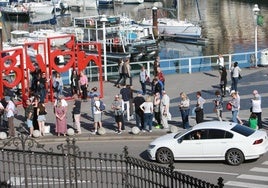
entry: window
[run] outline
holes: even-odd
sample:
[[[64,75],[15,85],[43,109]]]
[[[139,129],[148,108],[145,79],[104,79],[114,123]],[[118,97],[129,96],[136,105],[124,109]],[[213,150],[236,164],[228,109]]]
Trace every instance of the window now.
[[[209,129],[208,135],[208,139],[218,139],[231,138],[233,137],[233,133],[232,135],[231,133],[224,130],[216,129]]]
[[[248,127],[237,124],[237,125],[234,126],[231,130],[247,137],[254,133],[255,131],[255,130]]]

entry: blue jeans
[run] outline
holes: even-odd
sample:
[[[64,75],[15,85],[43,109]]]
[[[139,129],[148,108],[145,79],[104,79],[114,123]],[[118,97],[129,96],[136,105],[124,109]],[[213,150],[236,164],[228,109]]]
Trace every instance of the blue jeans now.
[[[181,112],[182,121],[183,127],[184,129],[188,129],[190,127],[189,122],[189,115],[190,109],[185,109],[187,110],[180,110]]]
[[[144,127],[148,125],[149,125],[149,130],[152,130],[152,124],[153,114],[151,113],[144,113]]]
[[[233,90],[237,91],[238,77],[232,77],[232,87],[231,85],[232,89]]]
[[[238,110],[234,110],[233,112],[232,110],[232,120],[234,123],[238,123],[237,117],[238,113]]]

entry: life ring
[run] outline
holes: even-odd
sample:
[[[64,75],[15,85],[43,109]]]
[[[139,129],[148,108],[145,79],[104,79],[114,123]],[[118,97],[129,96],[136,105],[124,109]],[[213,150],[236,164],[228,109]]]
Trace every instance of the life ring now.
[[[92,26],[94,25],[94,20],[93,19],[89,19],[88,22],[89,25]]]

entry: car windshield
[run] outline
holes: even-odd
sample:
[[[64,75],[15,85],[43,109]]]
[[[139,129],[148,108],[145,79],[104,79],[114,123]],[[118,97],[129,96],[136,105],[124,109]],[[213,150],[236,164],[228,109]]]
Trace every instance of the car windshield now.
[[[191,128],[187,129],[185,129],[182,131],[178,133],[174,136],[174,139],[176,139],[180,137],[182,135],[191,130],[193,129]]]
[[[255,131],[255,130],[248,127],[237,124],[237,125],[234,126],[231,130],[247,137],[254,133]]]

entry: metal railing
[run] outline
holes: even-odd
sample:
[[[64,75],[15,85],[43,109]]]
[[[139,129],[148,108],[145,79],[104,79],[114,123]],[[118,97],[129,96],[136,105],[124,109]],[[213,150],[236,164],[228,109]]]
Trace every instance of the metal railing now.
[[[45,146],[39,143],[34,139],[22,134],[17,137],[9,139],[0,148],[0,182],[8,187],[47,187],[62,187],[66,188],[70,187],[75,188],[81,187],[112,188],[138,188],[142,187],[165,188],[182,187],[215,188],[219,188],[223,187],[223,179],[219,177],[217,185],[183,174],[174,170],[174,165],[170,163],[169,167],[162,166],[139,159],[129,156],[126,146],[121,154],[112,154],[102,153],[94,154],[91,152],[82,152],[76,144],[75,138],[66,138],[66,144],[59,144],[55,150],[51,148],[46,149]]]
[[[218,55],[213,55],[211,56],[206,56],[192,57],[172,59],[166,59],[160,61],[160,66],[164,74],[186,74],[184,73],[190,74],[196,72],[202,72],[214,70],[218,69],[217,61]],[[246,53],[227,54],[223,54],[224,59],[226,68],[229,69],[232,63],[236,61],[239,63],[239,67],[242,68],[255,66],[255,62],[252,62],[252,56],[256,52],[244,52]],[[131,66],[132,70],[131,72],[134,76],[138,74],[142,65],[146,67],[148,73],[152,73],[153,69],[153,60],[149,61],[131,62]],[[108,79],[112,79],[118,76],[118,63],[108,61],[107,70],[107,74]],[[98,73],[96,72],[97,68],[94,64],[87,67],[87,73],[91,72],[93,74],[87,74],[91,82],[98,79]],[[260,51],[257,53],[260,54]]]

